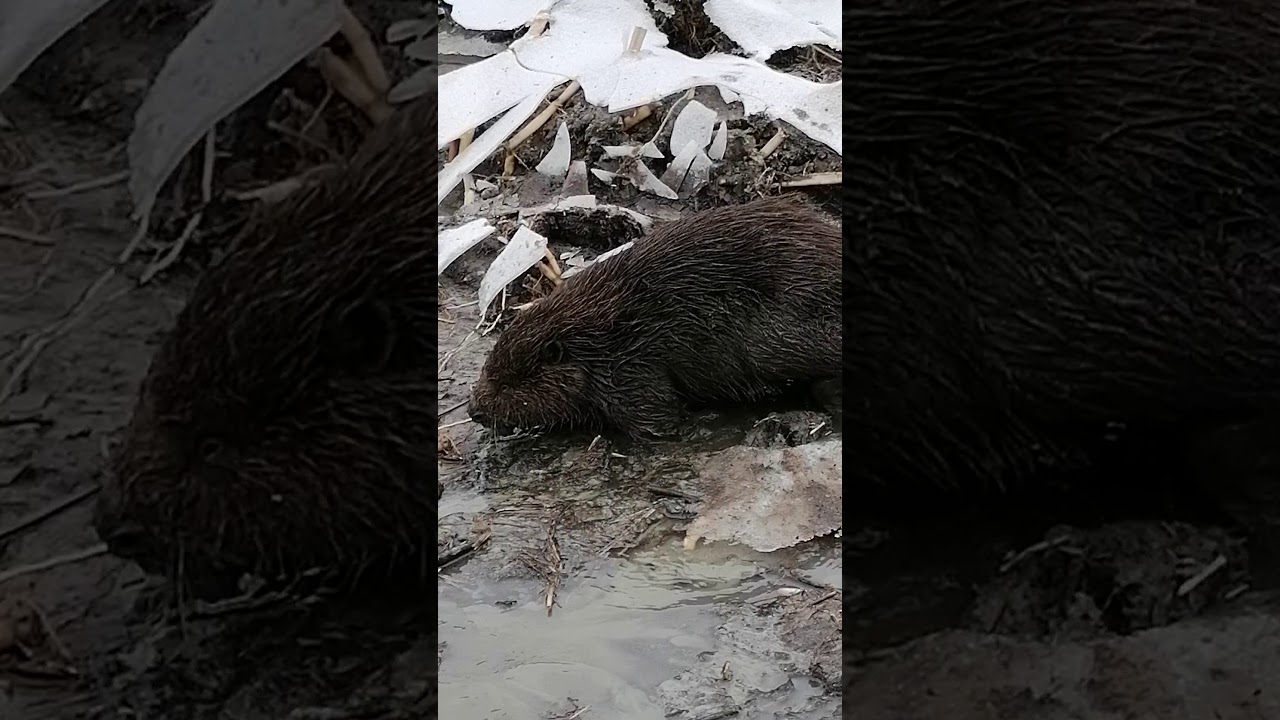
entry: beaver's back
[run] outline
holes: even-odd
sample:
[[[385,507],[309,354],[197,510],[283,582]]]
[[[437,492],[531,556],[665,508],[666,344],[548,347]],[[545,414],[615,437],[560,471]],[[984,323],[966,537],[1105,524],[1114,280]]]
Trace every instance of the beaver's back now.
[[[256,571],[270,578],[322,567],[353,574],[374,563],[392,564],[421,555],[428,548],[420,519],[434,501],[422,479],[430,473],[429,441],[436,431],[434,374],[420,360],[434,344],[438,292],[425,282],[434,267],[436,202],[428,173],[435,172],[435,97],[423,97],[399,111],[373,134],[351,161],[267,210],[221,262],[206,269],[174,326],[153,358],[121,444],[113,454],[94,523],[111,549],[159,572],[178,566],[192,582]]]
[[[1280,28],[1280,7],[1260,2],[1003,0],[985,3],[920,3],[858,14],[849,67],[858,137],[850,149],[846,211],[862,219],[850,237],[845,317],[856,352],[849,356],[854,397],[862,400],[853,431],[867,441],[866,473],[884,479],[925,478],[938,482],[1010,481],[1038,467],[1038,461],[1102,436],[1109,421],[1160,428],[1280,409]]]
[[[809,203],[794,197],[774,197],[700,212],[659,226],[621,254],[588,268],[564,286],[560,308],[598,308],[601,301],[616,309],[616,323],[605,338],[614,357],[641,356],[664,359],[685,396],[696,399],[718,398],[725,384],[740,376],[773,378],[787,376],[836,377],[839,373],[841,330],[841,230]]]
[[[808,204],[791,198],[773,198],[691,214],[660,226],[621,253],[588,268],[518,314],[493,347],[473,391],[469,408],[472,418],[491,427],[581,427],[620,431],[623,435],[669,434],[689,405],[748,403],[799,385],[838,377],[841,357],[840,241],[838,228]]]

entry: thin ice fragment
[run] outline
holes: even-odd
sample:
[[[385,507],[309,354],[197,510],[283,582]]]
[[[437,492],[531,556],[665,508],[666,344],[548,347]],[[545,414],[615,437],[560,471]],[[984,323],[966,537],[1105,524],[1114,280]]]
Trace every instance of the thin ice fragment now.
[[[688,143],[695,143],[698,149],[706,148],[711,140],[717,118],[716,112],[696,100],[690,100],[681,111],[673,123],[670,144],[673,153],[684,148]]]
[[[542,258],[547,247],[547,239],[542,235],[522,225],[489,267],[480,283],[479,294],[481,316],[484,317],[488,307],[507,285],[522,276]]]
[[[553,145],[541,162],[536,167],[537,172],[553,177],[564,177],[568,171],[571,154],[571,143],[567,124],[562,121],[557,131]]]
[[[454,228],[440,231],[437,236],[438,250],[438,274],[442,273],[458,258],[485,238],[492,234],[496,229],[487,219],[479,218]]]

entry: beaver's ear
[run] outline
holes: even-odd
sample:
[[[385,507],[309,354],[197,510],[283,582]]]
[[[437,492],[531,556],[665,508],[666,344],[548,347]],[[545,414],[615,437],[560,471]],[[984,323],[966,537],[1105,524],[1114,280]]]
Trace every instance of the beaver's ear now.
[[[362,373],[375,373],[384,370],[391,360],[397,345],[398,329],[395,317],[390,308],[384,303],[375,299],[363,299],[338,306],[329,325],[328,345],[335,361],[347,371]]]

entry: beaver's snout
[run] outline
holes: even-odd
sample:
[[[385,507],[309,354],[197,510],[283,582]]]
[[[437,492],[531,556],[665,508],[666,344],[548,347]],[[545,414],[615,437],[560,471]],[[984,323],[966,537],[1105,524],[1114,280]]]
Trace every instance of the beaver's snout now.
[[[473,401],[468,404],[468,413],[471,419],[477,423],[486,427],[491,424],[491,418],[487,413],[475,406],[474,401]]]
[[[503,405],[494,401],[494,396],[474,389],[467,405],[467,411],[470,418],[476,423],[491,432],[500,434],[514,430],[516,426],[506,417]]]
[[[146,554],[148,545],[148,537],[143,526],[126,519],[120,495],[108,489],[104,489],[99,495],[94,511],[92,522],[95,530],[110,552],[117,556],[129,559],[136,559]]]
[[[491,425],[491,417],[482,407],[477,401],[474,393],[469,400],[467,406],[468,415],[474,422],[487,427]]]
[[[103,526],[98,529],[99,537],[107,546],[110,553],[119,557],[134,560],[140,559],[147,555],[149,538],[143,526],[126,521]]]

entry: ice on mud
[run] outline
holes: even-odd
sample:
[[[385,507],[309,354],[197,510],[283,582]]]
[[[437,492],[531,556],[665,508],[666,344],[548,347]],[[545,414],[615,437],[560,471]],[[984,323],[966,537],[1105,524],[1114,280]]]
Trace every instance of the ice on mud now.
[[[488,307],[507,285],[520,277],[542,258],[547,248],[547,238],[527,227],[521,226],[486,271],[479,288],[480,312],[483,317]]]
[[[726,99],[741,100],[746,115],[763,114],[789,123],[813,139],[841,153],[841,83],[817,83],[773,69],[759,60],[717,53],[694,59],[667,47],[667,37],[657,29],[644,0],[566,0],[547,7],[549,31],[535,37],[520,37],[504,52],[439,77],[441,104],[438,141],[439,148],[514,106],[530,99],[539,107],[552,88],[572,78],[579,82],[586,101],[615,113],[657,101],[693,87],[715,85]],[[766,24],[753,30],[762,44],[788,48],[795,41],[794,23],[825,27],[819,5],[811,2],[793,13],[795,22]],[[502,8],[488,24],[499,26],[527,23],[525,12]],[[646,31],[638,52],[626,52],[627,41],[635,27]],[[441,197],[458,184],[447,167],[440,177]],[[648,189],[664,197],[675,197],[675,192],[655,179]],[[670,150],[677,153],[688,141],[681,135]],[[483,21],[471,18],[468,27],[487,30]],[[463,16],[475,9],[476,3],[468,3]],[[500,136],[492,146],[494,150],[507,138]]]
[[[685,547],[693,548],[699,539],[727,541],[741,543],[761,552],[770,552],[831,533],[842,527],[842,478],[841,467],[842,437],[836,436],[793,447],[764,448],[737,446],[709,455],[702,463],[699,473],[706,486],[698,516],[688,526]]]

